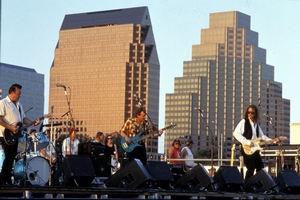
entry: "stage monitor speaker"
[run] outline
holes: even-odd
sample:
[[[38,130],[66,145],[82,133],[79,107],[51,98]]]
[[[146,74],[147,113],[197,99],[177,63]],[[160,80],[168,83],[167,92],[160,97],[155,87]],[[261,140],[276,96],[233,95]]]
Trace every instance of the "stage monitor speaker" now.
[[[105,179],[105,183],[106,187],[113,187],[130,188],[134,188],[141,187],[145,186],[146,187],[152,184],[152,178],[151,176],[145,167],[139,159],[134,159],[127,164],[113,175],[106,180]]]
[[[278,185],[280,191],[286,193],[296,194],[300,194],[300,177],[296,171],[292,170],[282,170],[284,171],[280,171],[276,179],[276,181]]]
[[[217,182],[219,191],[223,191],[234,192],[243,191],[242,187],[244,183],[244,181],[241,175],[241,174],[236,166],[220,166],[215,175],[214,176],[214,180]]]
[[[146,168],[151,176],[153,181],[153,187],[160,187],[166,189],[171,189],[171,183],[173,180],[173,178],[172,173],[168,164],[166,163],[168,162],[160,161],[148,161]]]
[[[181,177],[176,180],[173,185],[174,188],[182,189],[187,190],[204,190],[213,191],[217,189],[217,185],[214,180],[208,172],[203,166],[204,165],[200,164],[196,166],[192,169],[192,170],[188,172]]]
[[[111,175],[111,171],[112,167],[111,162],[111,157],[99,156],[90,156],[94,169],[96,177],[110,177]]]
[[[52,186],[64,185],[77,186],[89,186],[92,182],[95,177],[95,173],[90,157],[86,155],[69,155],[64,158],[64,159],[62,164],[56,173],[53,179]]]
[[[243,187],[244,191],[249,192],[260,193],[269,192],[267,191],[274,193],[274,192],[278,192],[279,190],[276,183],[269,173],[264,169],[261,170],[247,180],[246,180],[244,185]]]

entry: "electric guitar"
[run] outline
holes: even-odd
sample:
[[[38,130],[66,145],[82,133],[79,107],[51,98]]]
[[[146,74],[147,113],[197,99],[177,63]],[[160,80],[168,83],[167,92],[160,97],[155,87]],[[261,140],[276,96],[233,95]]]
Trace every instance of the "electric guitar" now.
[[[263,141],[265,142],[261,142],[259,141],[263,138],[258,138],[250,141],[255,145],[252,147],[251,147],[248,145],[243,144],[242,146],[244,150],[245,154],[250,155],[252,155],[254,152],[263,150],[263,148],[259,147],[262,145],[274,142],[276,139],[276,138],[271,140]],[[286,140],[287,140],[287,137],[281,136],[277,138],[281,141]]]
[[[230,166],[234,166],[233,165],[235,154],[235,150],[236,144],[233,144],[232,148],[231,149],[231,155]]]
[[[131,141],[131,143],[129,144],[127,144],[125,138],[122,138],[121,141],[121,146],[124,150],[124,151],[128,152],[128,153],[133,151],[137,146],[142,146],[139,142],[145,139],[152,137],[153,135],[152,133],[145,135],[141,135],[145,132],[141,132],[139,133],[135,136],[134,137],[130,137]],[[173,128],[178,125],[176,124],[172,124],[162,129],[163,130],[165,130]]]
[[[8,144],[6,145],[11,145],[15,144],[16,140],[19,138],[23,137],[22,131],[31,126],[36,122],[34,121],[31,122],[31,123],[24,126],[23,126],[22,122],[19,122],[15,125],[19,126],[18,132],[16,133],[14,133],[8,129],[5,129],[4,132],[3,136],[5,141]],[[44,118],[48,118],[52,116],[51,114],[47,114],[38,119],[43,120]]]

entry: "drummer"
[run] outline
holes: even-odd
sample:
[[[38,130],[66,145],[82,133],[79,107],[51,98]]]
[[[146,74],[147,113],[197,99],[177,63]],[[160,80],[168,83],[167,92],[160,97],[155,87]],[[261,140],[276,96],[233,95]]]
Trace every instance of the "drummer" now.
[[[50,161],[50,149],[51,141],[47,147],[42,149],[39,151],[40,155],[44,157],[49,161]],[[51,163],[52,164],[56,163],[57,155],[55,149],[55,142],[53,142],[52,147]],[[50,139],[50,135],[51,133],[50,129],[47,129],[45,132],[46,136],[48,140]]]

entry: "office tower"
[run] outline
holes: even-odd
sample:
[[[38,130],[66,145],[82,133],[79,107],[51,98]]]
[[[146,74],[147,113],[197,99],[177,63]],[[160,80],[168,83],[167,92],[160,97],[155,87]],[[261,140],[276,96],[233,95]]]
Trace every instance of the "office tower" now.
[[[230,158],[232,145],[236,142],[232,134],[239,121],[243,118],[245,109],[251,104],[255,104],[260,109],[260,124],[265,134],[272,138],[276,136],[289,136],[290,108],[290,100],[282,98],[282,83],[274,81],[274,66],[266,64],[266,50],[258,46],[258,33],[250,29],[250,16],[236,11],[232,12],[223,12],[210,14],[210,24],[208,29],[201,29],[201,44],[192,46],[192,59],[188,61],[183,61],[183,77],[176,77],[174,83],[174,93],[166,95],[166,99],[165,122],[178,122],[177,129],[169,130],[165,137],[165,144],[164,149],[167,150],[174,138],[192,138],[194,142],[193,151],[209,149],[213,146],[219,150],[213,154],[218,154],[218,158]],[[264,113],[272,118],[272,125],[263,115]]]
[[[50,72],[50,85],[49,108],[54,105],[54,112],[55,120],[64,122],[63,130],[67,132],[69,127],[67,122],[72,118],[74,120],[75,126],[79,128],[81,134],[88,134],[93,138],[98,131],[106,133],[114,133],[120,130],[125,121],[133,116],[134,111],[140,106],[145,107],[149,116],[154,124],[158,124],[159,92],[160,68],[149,11],[147,7],[132,8],[75,14],[66,15],[63,21],[59,34],[59,40],[56,47],[54,60]],[[149,142],[149,152],[157,152],[157,139]],[[135,94],[142,100],[141,106],[136,98]],[[57,83],[68,86],[66,87],[57,87]],[[72,111],[70,115],[69,110]]]
[[[32,120],[43,116],[44,112],[44,75],[38,73],[33,69],[4,63],[0,63],[0,99],[4,98],[8,95],[8,91],[11,85],[15,83],[22,85],[22,95],[20,101],[22,105],[27,117]]]

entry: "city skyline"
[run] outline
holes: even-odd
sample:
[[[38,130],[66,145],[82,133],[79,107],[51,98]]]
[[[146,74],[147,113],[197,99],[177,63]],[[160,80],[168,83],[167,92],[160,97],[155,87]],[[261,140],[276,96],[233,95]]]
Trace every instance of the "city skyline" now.
[[[300,1],[287,1],[281,2],[267,1],[256,3],[248,1],[233,1],[229,4],[221,1],[192,1],[187,4],[183,2],[174,2],[166,1],[162,2],[134,1],[127,2],[119,1],[106,2],[101,4],[97,1],[88,1],[84,2],[78,1],[66,1],[54,1],[50,3],[46,1],[16,1],[2,1],[1,26],[1,62],[33,68],[39,73],[45,74],[45,110],[48,110],[49,78],[50,67],[54,57],[54,52],[58,39],[58,31],[65,15],[75,13],[99,11],[144,6],[148,6],[151,17],[161,68],[160,101],[159,105],[160,111],[159,124],[162,128],[165,124],[164,120],[165,94],[174,92],[174,78],[182,75],[182,62],[191,58],[191,46],[200,43],[200,30],[208,27],[209,13],[236,10],[251,16],[251,29],[259,33],[259,47],[266,49],[267,53],[267,63],[275,67],[275,79],[283,84],[283,97],[291,100],[291,123],[300,123],[300,118],[297,114],[300,110],[298,104],[300,97],[294,94],[297,89],[297,76],[300,72],[296,62],[298,45],[296,37],[300,26],[296,11],[300,6]],[[278,6],[285,12],[278,12]]]

